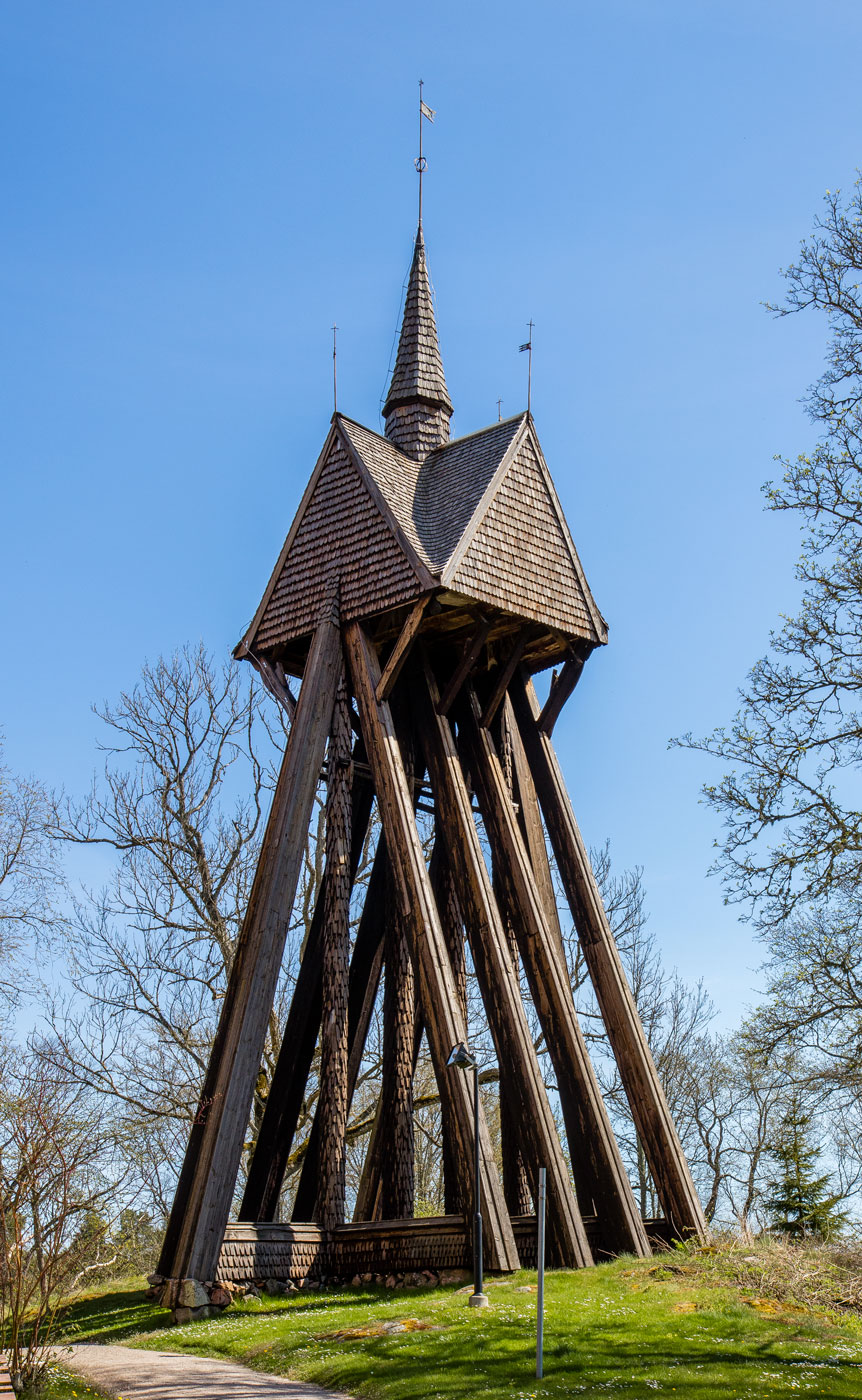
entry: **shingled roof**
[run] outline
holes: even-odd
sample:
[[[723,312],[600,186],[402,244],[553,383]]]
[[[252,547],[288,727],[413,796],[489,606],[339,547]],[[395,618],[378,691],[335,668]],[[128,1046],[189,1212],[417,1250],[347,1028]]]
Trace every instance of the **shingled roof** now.
[[[447,387],[440,352],[422,227],[421,223],[417,232],[409,277],[396,362],[383,413],[386,418],[394,407],[419,400],[445,408],[451,416],[453,410]]]
[[[588,588],[528,413],[514,417],[450,443],[417,462],[385,438],[338,413],[254,620],[236,653],[273,651],[313,630],[326,589],[336,572],[340,577],[342,618],[368,617],[409,602],[434,589],[443,588],[597,645],[607,640],[606,628]]]
[[[383,412],[386,437],[407,455],[420,460],[449,440],[449,421],[453,410],[446,383],[439,346],[421,221],[416,236],[413,258],[409,276],[395,367]]]

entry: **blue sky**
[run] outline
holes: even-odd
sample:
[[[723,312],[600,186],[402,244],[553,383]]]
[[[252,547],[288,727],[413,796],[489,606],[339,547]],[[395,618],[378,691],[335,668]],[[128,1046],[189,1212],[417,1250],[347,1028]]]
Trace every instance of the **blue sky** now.
[[[331,408],[330,324],[339,329],[339,407],[376,427],[415,223],[416,79],[439,117],[428,135],[425,225],[446,371],[459,435],[525,406],[525,322],[536,321],[532,409],[594,593],[611,626],[611,645],[591,663],[556,732],[582,828],[592,843],[610,837],[618,865],[643,864],[655,926],[668,961],[706,984],[730,1024],[753,995],[760,950],[707,871],[717,830],[697,791],[716,771],[695,756],[666,749],[669,736],[729,721],[736,688],[797,592],[791,573],[800,542],[792,521],[763,513],[760,489],[776,452],[796,454],[812,441],[798,398],[821,369],[825,327],[799,318],[778,322],[764,312],[828,188],[849,185],[862,158],[862,98],[858,79],[862,10],[854,4],[720,3],[481,3],[324,5],[206,0],[128,5],[7,0],[0,13],[3,217],[0,221],[3,685],[0,717],[12,766],[79,791],[96,765],[94,703],[132,685],[142,661],[198,637],[226,654],[254,610],[326,431]]]

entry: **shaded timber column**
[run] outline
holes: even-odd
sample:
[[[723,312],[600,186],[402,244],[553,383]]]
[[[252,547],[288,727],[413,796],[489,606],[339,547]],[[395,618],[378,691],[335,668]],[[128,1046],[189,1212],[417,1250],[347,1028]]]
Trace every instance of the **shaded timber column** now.
[[[509,1077],[523,1128],[524,1151],[533,1180],[542,1166],[548,1167],[548,1251],[558,1267],[589,1266],[593,1261],[526,1018],[520,990],[512,965],[473,815],[469,793],[447,716],[438,714],[439,690],[426,660],[423,686],[421,672],[416,676],[415,695],[439,827],[455,877],[478,982],[501,1073]]]
[[[707,1234],[706,1222],[622,964],[551,741],[538,727],[539,705],[529,676],[524,671],[511,682],[510,693],[520,734],[605,1026],[634,1119],[667,1221],[678,1236]]]
[[[446,859],[441,841],[436,841],[429,870],[457,992],[459,1005],[466,1026],[467,1023],[467,977],[464,923],[451,869]],[[457,1167],[453,1155],[454,1129],[451,1122],[451,1107],[448,1100],[441,1096],[441,1117],[444,1191],[444,1209],[446,1214],[470,1213],[470,1202],[463,1199],[459,1191]]]
[[[603,1248],[614,1253],[628,1251],[647,1256],[651,1251],[575,1011],[570,979],[559,936],[547,921],[537,882],[506,787],[500,763],[489,730],[481,728],[479,704],[471,687],[459,711],[462,742],[467,753],[492,853],[516,915],[514,925],[530,990],[554,1066],[577,1194],[585,1213],[594,1211],[601,1223]]]
[[[530,1213],[532,1202],[521,1146],[522,1125],[508,1074],[501,1073],[499,1088],[501,1143],[504,1194],[511,1215],[523,1215]],[[520,974],[517,942],[513,922],[516,914],[505,895],[505,883],[492,863],[494,892],[501,914],[514,977],[518,980]],[[506,715],[503,711],[500,727],[500,749],[506,786],[510,801],[513,795],[513,756],[511,736]]]
[[[238,1218],[245,1221],[274,1220],[302,1108],[322,1015],[322,941],[328,879],[325,868],[300,964],[262,1122],[249,1172]],[[351,880],[355,879],[369,822],[373,798],[373,785],[354,768],[351,801]],[[311,1220],[317,1195],[317,1170],[319,1155],[319,1125],[316,1120],[302,1172],[302,1214],[293,1213],[293,1219]],[[355,746],[354,759],[364,760],[365,752],[360,739]]]
[[[158,1270],[167,1278],[195,1278],[202,1281],[213,1279],[229,1215],[287,931],[304,853],[314,796],[329,730],[341,653],[337,603],[333,600],[318,624],[312,640],[305,672],[219,1023],[166,1234]]]
[[[345,1167],[348,1100],[348,1001],[350,949],[351,843],[351,744],[350,708],[343,661],[335,701],[329,749],[328,791],[325,834],[327,878],[323,935],[320,1093],[318,1109],[320,1128],[318,1190],[315,1217],[326,1231],[345,1223]]]
[[[412,1218],[414,1206],[414,1153],[413,1098],[415,1001],[414,977],[406,931],[398,905],[392,872],[390,867],[384,947],[384,980],[381,1129],[385,1150],[382,1165],[381,1219]]]
[[[402,915],[405,919],[420,985],[420,996],[438,1086],[451,1099],[455,1131],[455,1156],[459,1171],[459,1187],[464,1199],[473,1199],[470,1166],[474,1155],[473,1103],[468,1076],[445,1067],[452,1047],[467,1037],[466,1025],[458,1005],[456,989],[413,811],[413,804],[388,703],[377,700],[376,692],[381,673],[377,655],[359,623],[349,623],[345,629],[345,643],[367,751],[374,776],[382,823],[395,874]],[[480,1189],[488,1268],[511,1271],[519,1266],[517,1248],[495,1168],[487,1126],[480,1109]]]

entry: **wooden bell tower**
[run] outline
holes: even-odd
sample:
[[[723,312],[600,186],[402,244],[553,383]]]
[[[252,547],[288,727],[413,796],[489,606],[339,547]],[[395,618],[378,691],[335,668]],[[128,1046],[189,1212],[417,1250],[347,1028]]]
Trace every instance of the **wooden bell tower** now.
[[[574,1008],[546,845],[550,840],[614,1055],[670,1233],[703,1233],[705,1221],[619,956],[551,742],[553,727],[592,650],[607,643],[607,628],[591,595],[528,412],[450,442],[451,403],[443,373],[420,221],[382,437],[337,412],[256,615],[235,654],[250,660],[292,711],[292,724],[239,945],[159,1264],[165,1279],[209,1282],[234,1270],[244,1248],[246,1273],[351,1272],[407,1258],[413,1268],[436,1267],[468,1248],[474,1132],[469,1080],[446,1066],[453,1045],[467,1040],[466,969],[469,952],[500,1066],[503,1175],[498,1177],[486,1124],[480,1123],[482,1209],[488,1267],[508,1271],[529,1255],[525,1225],[540,1166],[548,1170],[548,1253],[561,1266],[588,1266],[598,1254],[650,1249]],[[239,1212],[239,1224],[228,1223],[316,790],[324,765],[327,784],[325,870]],[[413,1074],[422,1033],[426,1033],[441,1098],[447,1216],[413,1221]],[[345,1220],[345,1130],[381,976],[383,980],[383,1084],[352,1223]],[[279,1200],[313,1057],[320,1045],[319,1099],[290,1222],[278,1223]],[[564,1153],[522,1003],[519,969],[523,969],[556,1076],[569,1159]],[[349,919],[353,882],[375,803],[382,830],[355,937]],[[433,811],[434,845],[429,862],[415,819],[418,804]],[[541,709],[531,677],[552,666],[559,669]],[[481,848],[475,811],[481,815],[492,871]],[[302,677],[295,706],[287,681]]]

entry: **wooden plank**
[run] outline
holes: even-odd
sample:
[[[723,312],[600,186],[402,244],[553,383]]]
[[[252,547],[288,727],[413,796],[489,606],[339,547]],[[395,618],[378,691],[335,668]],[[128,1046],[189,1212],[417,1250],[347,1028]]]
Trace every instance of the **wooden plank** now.
[[[300,964],[265,1110],[251,1162],[239,1214],[241,1220],[271,1221],[276,1213],[285,1173],[292,1149],[318,1036],[322,1003],[322,931],[326,900],[327,875],[325,870]],[[373,784],[354,770],[352,793],[351,878],[355,877],[366,835],[373,801]],[[354,760],[361,761],[366,755],[361,739],[354,746]],[[314,1197],[306,1217],[310,1218]]]
[[[559,930],[549,927],[544,906],[508,793],[502,768],[489,731],[479,725],[480,706],[471,688],[458,711],[459,729],[473,778],[494,860],[504,890],[529,985],[555,1070],[579,1204],[584,1214],[596,1213],[601,1222],[607,1249],[646,1255],[650,1252],[640,1217],[575,1011]]]
[[[413,607],[395,643],[388,659],[377,688],[377,698],[379,702],[388,700],[409,654],[422,622],[429,603],[433,595],[429,593],[419,600]]]
[[[419,980],[419,992],[438,1084],[446,1083],[451,1098],[463,1198],[471,1197],[470,1176],[474,1142],[472,1094],[465,1074],[445,1069],[451,1049],[467,1035],[414,815],[412,801],[388,703],[378,704],[375,691],[381,675],[378,659],[359,623],[350,623],[345,630],[346,650],[369,758],[373,770],[382,823],[411,942],[411,952]],[[517,1249],[493,1160],[493,1153],[484,1115],[480,1114],[480,1168],[481,1200],[489,1269],[511,1270],[518,1267]]]
[[[530,678],[519,672],[509,692],[558,865],[614,1055],[667,1221],[677,1236],[706,1234],[706,1222],[622,964],[551,741],[537,726],[539,707]]]
[[[545,735],[550,737],[561,710],[575,688],[582,673],[586,658],[582,656],[570,656],[564,664],[559,674],[553,682],[548,697],[539,717],[538,726]]]
[[[484,646],[491,627],[492,618],[482,617],[473,628],[462,656],[438,703],[440,715],[446,715],[477,660]]]
[[[179,1219],[169,1258],[163,1254],[163,1274],[175,1278],[214,1279],[219,1252],[229,1215],[263,1047],[281,965],[285,938],[304,853],[314,796],[331,721],[337,675],[342,656],[336,602],[318,622],[292,726],[222,1012],[212,1095],[202,1097],[195,1124],[200,1130],[189,1143],[185,1188],[173,1205]]]
[[[483,711],[481,719],[482,727],[490,727],[506,695],[508,688],[516,669],[520,663],[527,643],[534,634],[536,628],[526,625],[518,634],[505,663],[501,666],[497,681]]]
[[[452,867],[486,1015],[494,1040],[499,1066],[517,1100],[522,1149],[535,1190],[540,1166],[549,1170],[549,1229],[554,1260],[561,1267],[585,1267],[593,1262],[521,999],[520,989],[480,844],[469,795],[448,718],[437,713],[438,692],[436,682],[426,660],[423,686],[418,675],[412,689],[438,814],[438,831],[443,840]]]

